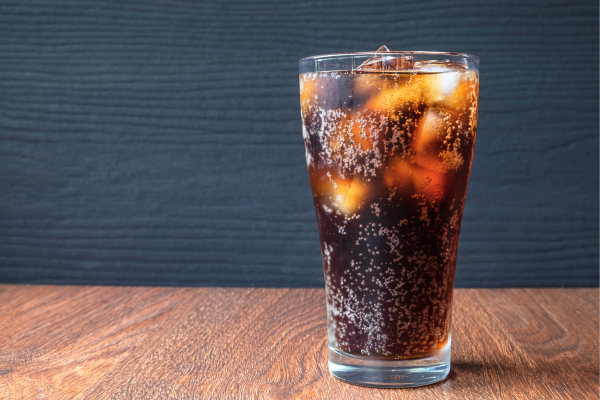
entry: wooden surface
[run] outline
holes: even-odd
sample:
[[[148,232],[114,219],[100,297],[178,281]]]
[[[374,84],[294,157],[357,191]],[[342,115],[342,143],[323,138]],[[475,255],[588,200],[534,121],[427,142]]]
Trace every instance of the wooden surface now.
[[[304,156],[299,107],[298,60],[306,56],[333,52],[374,50],[385,44],[392,50],[466,51],[482,58],[478,134],[459,250],[456,285],[473,287],[596,286],[598,282],[598,46],[598,0],[349,0],[339,1],[255,0],[133,0],[2,0],[0,8],[0,282],[135,285],[323,287],[322,264],[315,217]]]
[[[369,389],[342,383],[330,376],[327,369],[325,303],[323,289],[273,289],[86,287],[28,286],[0,285],[0,398],[9,400],[24,399],[391,399],[575,399],[598,399],[598,333],[598,289],[457,289],[454,306],[452,366],[449,380],[423,388],[395,390]]]

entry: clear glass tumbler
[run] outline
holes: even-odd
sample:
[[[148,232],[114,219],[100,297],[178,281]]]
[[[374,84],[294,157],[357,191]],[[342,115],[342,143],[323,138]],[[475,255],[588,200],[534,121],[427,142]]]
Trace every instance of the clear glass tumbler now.
[[[391,52],[383,48],[376,52],[316,56],[300,60],[300,89],[303,136],[320,237],[326,287],[330,373],[343,381],[364,386],[403,387],[426,385],[445,379],[450,369],[451,331],[451,309],[458,242],[476,134],[478,103],[478,58],[467,54],[422,52]]]

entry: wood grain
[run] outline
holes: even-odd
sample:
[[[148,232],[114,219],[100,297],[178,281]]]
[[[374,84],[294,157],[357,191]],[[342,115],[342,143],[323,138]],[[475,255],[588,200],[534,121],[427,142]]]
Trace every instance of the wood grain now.
[[[0,10],[0,282],[137,285],[322,287],[323,283],[320,248],[302,144],[298,84],[298,60],[304,56],[334,52],[375,50],[385,43],[390,49],[460,51],[481,57],[480,121],[459,252],[456,285],[473,287],[598,286],[598,2],[590,0],[472,0],[460,1],[420,0],[327,1],[233,0],[218,1],[2,0]]]
[[[422,388],[395,390],[369,389],[342,383],[328,374],[326,359],[326,329],[324,289],[165,288],[36,286],[0,285],[0,398],[9,400],[38,398],[51,399],[460,399],[597,399],[599,394],[598,327],[598,289],[460,289],[456,291],[454,308],[452,370],[445,382]]]

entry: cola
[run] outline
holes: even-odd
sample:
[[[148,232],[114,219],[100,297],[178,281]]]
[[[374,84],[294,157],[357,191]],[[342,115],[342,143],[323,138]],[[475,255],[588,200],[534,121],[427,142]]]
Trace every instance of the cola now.
[[[300,73],[300,84],[302,125],[307,164],[319,230],[326,288],[329,343],[330,349],[352,357],[385,360],[419,359],[435,353],[449,344],[451,328],[452,301],[458,242],[477,129],[479,77],[477,70],[462,62],[388,53],[384,51],[358,66]]]

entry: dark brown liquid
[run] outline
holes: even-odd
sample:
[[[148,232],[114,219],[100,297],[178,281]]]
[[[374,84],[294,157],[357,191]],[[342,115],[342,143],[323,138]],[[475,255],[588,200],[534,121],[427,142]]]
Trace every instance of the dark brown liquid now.
[[[307,161],[320,235],[326,282],[330,346],[347,353],[387,359],[414,358],[425,356],[446,345],[450,334],[452,296],[459,234],[475,139],[478,83],[477,74],[463,69],[448,69],[448,72],[336,72],[301,75],[302,114]]]

